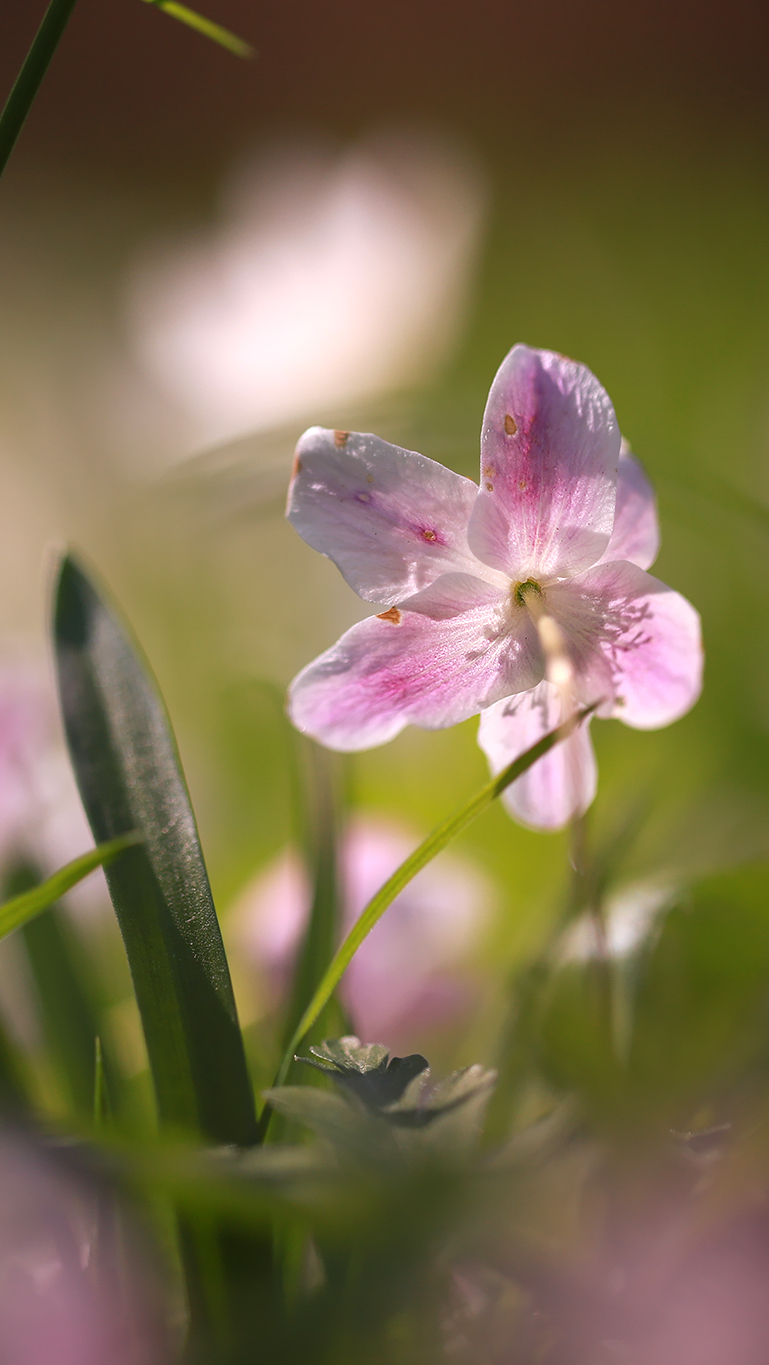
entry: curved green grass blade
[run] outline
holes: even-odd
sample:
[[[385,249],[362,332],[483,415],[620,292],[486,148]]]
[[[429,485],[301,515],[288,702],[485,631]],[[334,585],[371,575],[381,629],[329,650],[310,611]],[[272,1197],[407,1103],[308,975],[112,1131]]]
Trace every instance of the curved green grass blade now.
[[[126,850],[138,844],[142,836],[133,830],[100,845],[70,862],[45,881],[10,899],[0,906],[0,939],[25,924],[53,904],[62,896],[99,866],[106,866]]]
[[[582,709],[561,725],[544,736],[483,787],[466,805],[435,829],[401,865],[384,884],[364,909],[332,960],[304,1013],[288,1045],[275,1081],[276,1086],[281,1085],[286,1077],[296,1049],[328,1001],[357,950],[387,908],[419,871],[423,868],[475,819],[513,782],[558,743],[568,738],[583,720],[596,709],[597,703]],[[261,1127],[264,1132],[266,1118],[263,1113]]]
[[[136,829],[143,839],[105,872],[122,933],[142,1021],[161,1122],[220,1143],[247,1145],[255,1139],[254,1104],[228,967],[191,807],[167,714],[150,673],[129,633],[80,568],[68,557],[60,571],[55,610],[55,643],[65,729],[82,800],[96,840],[103,841]]]
[[[208,19],[175,0],[145,0],[155,7],[223,47],[235,55],[247,59],[255,56],[253,47],[220,25]]]

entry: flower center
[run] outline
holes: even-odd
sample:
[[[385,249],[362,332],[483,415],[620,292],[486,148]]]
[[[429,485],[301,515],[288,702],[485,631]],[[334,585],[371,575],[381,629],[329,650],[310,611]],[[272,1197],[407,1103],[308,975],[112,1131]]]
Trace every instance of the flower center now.
[[[542,590],[539,584],[534,580],[530,578],[515,585],[512,590],[513,599],[519,606],[524,607],[527,605],[527,599],[542,598]]]
[[[565,702],[573,706],[573,688],[574,674],[568,646],[561,627],[546,608],[543,589],[536,580],[530,578],[511,587],[511,594],[513,602],[526,610],[536,630],[545,660],[545,675],[548,681],[560,689]]]

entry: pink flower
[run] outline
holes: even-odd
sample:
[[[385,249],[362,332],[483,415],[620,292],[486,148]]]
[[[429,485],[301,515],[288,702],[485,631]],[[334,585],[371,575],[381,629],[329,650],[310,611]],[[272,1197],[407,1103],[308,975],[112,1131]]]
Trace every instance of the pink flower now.
[[[64,745],[54,693],[42,669],[30,663],[4,661],[0,663],[0,877],[16,864],[28,862],[46,876],[93,845]]]
[[[138,1241],[126,1210],[120,1209],[120,1240],[99,1234],[94,1218],[100,1188],[71,1170],[32,1136],[6,1131],[0,1132],[0,1202],[3,1212],[0,1228],[0,1358],[4,1365],[146,1365],[170,1365],[172,1354],[158,1293],[158,1268],[154,1261],[144,1265],[146,1247]]]
[[[360,596],[387,609],[359,623],[297,676],[290,689],[289,712],[295,726],[334,749],[353,750],[384,743],[411,723],[427,728],[443,728],[481,712],[480,743],[496,772],[579,703],[598,703],[597,714],[643,729],[664,726],[687,712],[700,692],[702,655],[698,614],[685,599],[645,572],[657,553],[658,537],[653,495],[639,464],[624,449],[609,396],[586,367],[558,355],[518,345],[507,355],[492,385],[481,431],[481,487],[423,456],[388,444],[375,436],[311,428],[299,442],[286,515],[307,542],[331,558]],[[506,792],[506,806],[518,820],[538,828],[556,828],[591,804],[597,769],[585,725]]]
[[[446,855],[422,871],[399,896],[360,947],[343,980],[340,994],[362,1041],[384,1042],[392,1048],[412,1049],[414,1032],[435,1027],[456,1017],[473,1003],[472,979],[465,958],[485,925],[492,892],[479,873],[464,862]],[[311,891],[300,857],[288,850],[248,886],[233,914],[239,955],[265,974],[270,1006],[275,1008],[285,991],[309,910]],[[415,841],[390,826],[363,819],[352,826],[344,842],[341,862],[344,932],[348,931],[372,896],[413,849]]]

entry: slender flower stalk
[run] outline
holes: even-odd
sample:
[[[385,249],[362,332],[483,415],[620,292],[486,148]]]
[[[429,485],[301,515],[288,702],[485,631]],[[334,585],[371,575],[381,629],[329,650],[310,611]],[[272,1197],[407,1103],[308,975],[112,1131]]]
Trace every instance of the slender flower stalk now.
[[[414,1033],[429,1031],[460,1017],[475,999],[472,951],[486,924],[492,888],[473,865],[448,854],[446,861],[424,869],[395,901],[356,955],[342,981],[339,993],[355,1032],[364,1042],[383,1041],[395,1052],[413,1046]],[[261,983],[261,995],[267,1008],[279,1005],[288,994],[288,984],[309,913],[312,891],[299,857],[288,850],[246,887],[235,910],[237,957],[249,963]],[[342,841],[340,865],[344,930],[351,928],[372,896],[410,853],[414,842],[399,829],[370,818],[353,820]],[[301,1001],[302,1011],[311,991]]]
[[[0,176],[6,165],[74,8],[76,0],[51,0],[49,6],[0,117]]]
[[[234,55],[246,59],[254,57],[255,53],[254,48],[248,43],[222,26],[208,19],[175,0],[145,0],[150,4],[223,47]]]
[[[392,874],[364,909],[340,946],[309,1003],[286,1049],[274,1083],[280,1085],[284,1083],[296,1049],[329,1000],[358,949],[387,909],[413,878],[459,835],[515,781],[557,746],[565,744],[590,717],[594,708],[584,706],[566,722],[545,734],[489,781],[467,804],[436,828]],[[270,1118],[270,1107],[266,1104],[259,1121],[260,1141],[264,1137]]]

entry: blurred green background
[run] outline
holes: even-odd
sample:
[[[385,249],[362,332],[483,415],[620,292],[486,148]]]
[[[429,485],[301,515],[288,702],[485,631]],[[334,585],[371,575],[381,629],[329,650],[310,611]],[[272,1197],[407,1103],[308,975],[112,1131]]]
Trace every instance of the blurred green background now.
[[[308,0],[258,7],[241,0],[206,0],[205,12],[254,43],[257,60],[242,63],[138,0],[81,0],[0,189],[0,574],[0,628],[10,645],[43,651],[51,546],[74,543],[110,586],[145,646],[173,716],[220,910],[287,841],[293,824],[277,689],[364,611],[350,589],[281,519],[294,440],[311,420],[376,432],[475,477],[482,406],[497,364],[516,340],[563,351],[588,364],[611,393],[623,431],[658,487],[664,547],[654,572],[690,598],[703,615],[707,660],[705,695],[692,714],[669,730],[646,734],[612,723],[593,726],[602,780],[590,824],[598,845],[627,823],[633,833],[611,873],[616,882],[678,879],[765,857],[769,843],[769,578],[769,242],[767,12],[760,4],[522,3],[404,0],[382,6]],[[191,240],[221,236],[232,177],[268,149],[318,147],[331,166],[380,144],[399,178],[395,147],[411,149],[407,182],[441,238],[442,199],[431,206],[430,147],[448,168],[447,213],[461,199],[472,220],[467,247],[446,287],[453,300],[450,324],[436,306],[434,325],[445,342],[380,381],[309,410],[298,391],[295,414],[215,446],[141,359],[133,289],[148,261],[169,260]],[[496,808],[462,838],[463,853],[482,864],[498,888],[499,917],[480,949],[491,984],[475,1023],[462,1038],[457,1063],[487,1059],[506,977],[544,939],[569,882],[566,837],[530,834]],[[351,758],[349,779],[356,806],[394,817],[418,837],[486,780],[473,721],[446,733],[407,732],[388,747]],[[31,2],[5,17],[2,82],[8,87],[44,8]],[[397,329],[400,294],[371,323]]]

